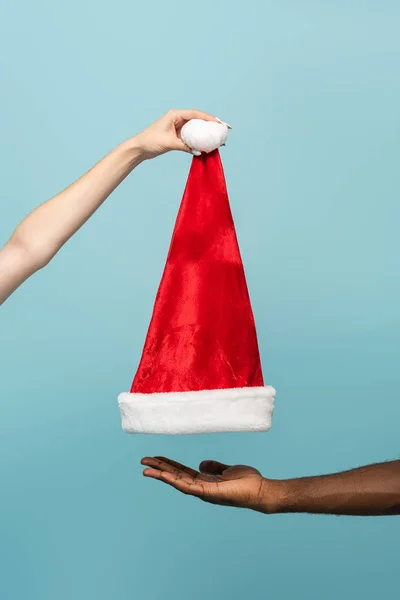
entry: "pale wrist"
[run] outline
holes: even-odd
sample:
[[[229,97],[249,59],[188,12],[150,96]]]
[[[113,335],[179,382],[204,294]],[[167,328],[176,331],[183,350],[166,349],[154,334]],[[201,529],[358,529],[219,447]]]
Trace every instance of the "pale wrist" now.
[[[127,154],[129,158],[134,164],[134,166],[138,165],[146,159],[146,156],[144,151],[137,136],[136,136],[127,140],[120,146]]]

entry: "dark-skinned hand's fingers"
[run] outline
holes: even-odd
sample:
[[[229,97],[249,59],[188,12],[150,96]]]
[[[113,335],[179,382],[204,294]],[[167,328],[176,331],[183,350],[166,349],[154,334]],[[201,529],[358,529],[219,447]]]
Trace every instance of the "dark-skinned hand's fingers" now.
[[[202,461],[199,467],[200,472],[211,475],[221,475],[225,470],[229,468],[229,466],[224,464],[217,461],[209,460],[205,460],[207,461]]]
[[[180,478],[171,473],[154,469],[145,469],[143,473],[146,477],[157,479],[174,488],[182,493],[196,497],[208,503],[220,505],[229,505],[234,506],[234,503],[228,502],[221,496],[218,482],[204,482],[198,479],[191,478],[187,476]]]
[[[161,479],[161,473],[163,472],[157,469],[150,468],[146,468],[145,470],[144,468],[143,474],[146,478],[147,477],[155,479]]]
[[[193,476],[189,469],[185,467],[179,463],[174,463],[179,466],[174,466],[173,461],[164,460],[164,457],[147,457],[142,459],[141,463],[146,466],[163,471],[178,474],[181,478],[183,475],[192,477]],[[198,476],[200,474],[197,472],[192,470],[194,474],[194,476]]]
[[[165,470],[168,471],[172,472],[176,470],[176,468],[171,465],[166,461],[163,460],[159,457],[146,457],[141,460],[141,464],[157,469],[161,471]]]
[[[192,483],[196,480],[191,477],[182,471],[175,470],[171,472],[160,470],[156,468],[146,468],[143,472],[143,476],[147,477],[160,480],[169,483],[166,479],[166,477],[171,476],[174,481],[184,481],[188,483]]]
[[[144,476],[162,481],[183,492],[188,493],[187,490],[195,483],[195,479],[178,471],[172,473],[165,471],[161,471],[157,469],[150,468],[146,468],[143,472]],[[184,477],[179,477],[181,473]]]
[[[161,480],[170,485],[182,493],[205,499],[211,498],[214,494],[218,492],[218,484],[214,483],[204,482],[190,477],[178,478],[173,474],[166,472],[162,472],[160,476]]]
[[[157,470],[161,473],[169,473],[173,475],[178,479],[192,479],[193,477],[184,471],[176,468],[171,465],[156,458],[148,459],[141,462],[153,470]]]
[[[199,475],[199,472],[189,467],[171,459],[161,456],[156,456],[155,458],[161,461],[162,463],[166,463],[179,470],[182,471],[195,478]]]

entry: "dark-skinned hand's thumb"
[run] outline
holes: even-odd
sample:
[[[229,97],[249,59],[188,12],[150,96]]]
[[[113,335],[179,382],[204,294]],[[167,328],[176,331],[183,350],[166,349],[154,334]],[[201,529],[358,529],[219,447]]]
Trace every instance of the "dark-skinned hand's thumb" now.
[[[214,475],[221,475],[225,470],[229,468],[229,466],[224,464],[217,461],[207,460],[200,463],[199,468],[200,472],[205,474]]]

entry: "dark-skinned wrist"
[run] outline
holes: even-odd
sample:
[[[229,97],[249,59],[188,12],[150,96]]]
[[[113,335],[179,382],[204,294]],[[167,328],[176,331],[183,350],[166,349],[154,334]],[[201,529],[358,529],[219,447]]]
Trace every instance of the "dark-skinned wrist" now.
[[[260,500],[256,509],[257,510],[266,514],[276,514],[282,512],[287,512],[287,507],[289,506],[290,482],[291,481],[275,480],[263,478],[260,496]]]

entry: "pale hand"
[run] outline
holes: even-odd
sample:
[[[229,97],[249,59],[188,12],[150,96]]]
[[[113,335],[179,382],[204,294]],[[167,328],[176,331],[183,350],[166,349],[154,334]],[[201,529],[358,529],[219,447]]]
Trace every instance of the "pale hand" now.
[[[148,159],[153,158],[173,150],[179,150],[191,153],[191,150],[185,145],[181,139],[180,134],[182,128],[185,123],[192,119],[200,119],[208,121],[219,121],[216,118],[204,112],[194,109],[190,110],[170,110],[163,116],[134,138],[134,139],[140,150],[144,159]]]
[[[160,480],[185,494],[189,494],[209,503],[246,508],[263,512],[275,512],[277,492],[275,488],[275,482],[266,479],[254,468],[242,465],[230,466],[214,461],[205,461],[201,463],[198,471],[165,457],[146,457],[140,462],[147,467],[143,472],[144,476]]]

